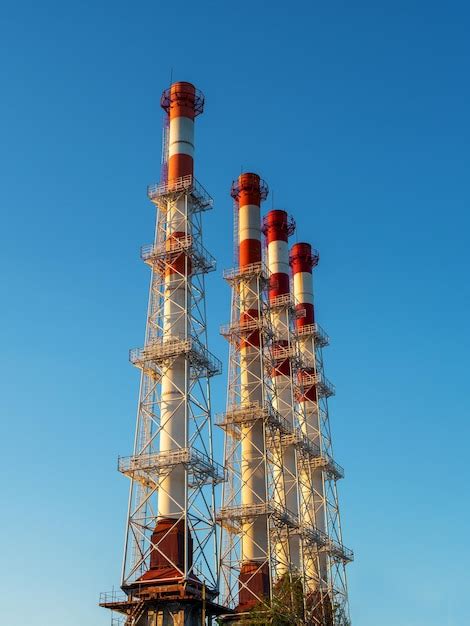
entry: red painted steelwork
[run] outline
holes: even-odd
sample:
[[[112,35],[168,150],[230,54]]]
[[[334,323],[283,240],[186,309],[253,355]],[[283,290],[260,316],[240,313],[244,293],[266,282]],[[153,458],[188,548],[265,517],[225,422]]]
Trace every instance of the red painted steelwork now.
[[[242,564],[239,579],[239,603],[235,610],[238,612],[244,612],[249,610],[260,603],[259,598],[269,598],[269,569],[267,563],[260,564],[253,561],[247,561]]]
[[[317,402],[317,394],[316,387],[314,386],[310,386],[304,393],[300,395],[299,400],[299,402],[305,402],[307,401],[315,403]]]
[[[289,280],[289,276],[287,273],[283,273],[275,273],[270,275],[269,295],[270,301],[279,296],[288,294],[290,289]]]
[[[154,531],[153,531],[151,540],[153,544],[158,546],[158,550],[154,548],[151,553],[149,570],[139,579],[142,581],[161,579],[182,578],[180,570],[184,571],[185,520],[176,520],[169,518],[163,518],[158,521]],[[188,557],[192,561],[193,547],[193,543],[190,535],[188,532]]]
[[[319,255],[317,251],[313,250],[309,243],[297,243],[292,246],[290,257],[290,262],[292,269],[292,273],[295,274],[299,272],[312,272],[313,267],[317,265],[319,261]]]
[[[204,104],[204,96],[190,82],[175,82],[168,89],[163,92],[161,100],[161,106],[167,113],[169,117],[170,129],[171,134],[171,122],[179,117],[185,117],[193,121],[196,116],[203,112]],[[193,175],[194,165],[193,157],[183,152],[174,154],[168,158],[168,164],[167,177],[170,182],[181,177]],[[186,138],[182,136],[181,140],[184,141]]]
[[[174,252],[166,265],[165,271],[166,275],[174,274],[185,275],[191,275],[192,270],[190,257],[184,252]],[[175,231],[167,239],[165,244],[167,252],[170,252],[176,248],[180,240],[185,239],[187,235],[184,231]]]
[[[265,181],[263,181],[256,173],[243,173],[238,178],[238,180],[232,183],[231,194],[239,206],[250,205],[254,205],[259,206],[263,200],[267,199],[268,191],[268,187]]]
[[[170,119],[181,116],[188,117],[192,119],[203,112],[204,106],[204,95],[191,83],[182,81],[173,83],[170,88],[164,91],[161,100],[161,107],[169,114]]]
[[[182,153],[178,153],[180,154],[175,154],[170,157],[168,163],[168,180],[172,181],[179,178],[184,176],[193,175],[194,167],[194,161],[192,156]]]
[[[279,240],[287,242],[289,237],[293,231],[293,221],[289,219],[287,212],[283,210],[271,210],[266,215],[263,222],[263,231],[267,239],[268,244],[274,241],[279,241]]]
[[[261,226],[259,212],[260,202],[267,197],[268,189],[266,183],[255,173],[243,173],[232,185],[231,194],[238,206],[239,213],[239,265],[241,269],[251,264],[260,263],[262,259],[261,238]],[[235,611],[242,612],[247,611],[259,603],[261,599],[269,596],[269,568],[267,563],[261,564],[255,561],[247,560],[241,564],[241,568],[239,576],[239,604]],[[240,349],[247,349],[252,348],[255,353],[261,344],[261,335],[259,327],[247,331],[240,340]],[[244,325],[250,326],[250,322],[258,322],[261,312],[256,308],[248,308],[240,312],[240,325],[242,329]],[[249,298],[246,304],[242,302],[242,307],[256,305],[256,279],[248,275],[246,289],[252,289],[251,303]],[[255,375],[251,370],[251,366],[245,366],[250,379]],[[253,359],[258,361],[258,366],[262,367],[258,356]],[[253,383],[247,382],[244,388],[249,388]]]
[[[254,330],[246,333],[243,337],[240,342],[240,348],[253,347],[259,348],[260,344],[260,332],[259,328]],[[240,327],[243,328],[243,324],[248,325],[254,321],[258,321],[259,317],[259,313],[258,309],[247,309],[249,310],[242,311],[240,315]]]
[[[253,263],[259,263],[262,257],[261,252],[261,241],[254,239],[246,239],[239,243],[239,263],[240,267],[244,267]]]
[[[277,361],[275,365],[272,370],[272,376],[286,376],[290,377],[291,371],[291,361],[290,357],[280,359],[276,359],[276,349],[281,350],[289,346],[289,341],[285,340],[277,340],[273,345],[273,351],[272,349],[273,358]]]
[[[252,173],[241,173],[236,182],[233,182],[231,192],[232,197],[242,206],[251,204],[259,206],[261,201],[260,186],[260,182],[261,180],[258,174]]]
[[[295,231],[295,222],[288,215],[286,211],[282,210],[272,210],[268,212],[263,221],[263,232],[266,238],[266,242],[268,246],[275,242],[283,242],[287,243],[289,236]],[[289,293],[290,291],[289,277],[288,273],[282,272],[272,273],[270,278],[269,295],[270,300]]]
[[[237,203],[239,208],[245,206],[254,206],[259,207],[262,200],[265,200],[268,194],[268,188],[266,183],[260,179],[259,175],[252,173],[244,173],[239,176],[237,180],[232,183],[231,191],[231,195]],[[242,267],[254,263],[258,263],[262,260],[261,239],[251,239],[247,238],[239,242],[239,266]]]
[[[296,318],[296,324],[297,328],[301,328],[306,325],[310,325],[314,323],[315,319],[314,310],[314,305],[310,303],[297,303],[296,306],[297,315]]]

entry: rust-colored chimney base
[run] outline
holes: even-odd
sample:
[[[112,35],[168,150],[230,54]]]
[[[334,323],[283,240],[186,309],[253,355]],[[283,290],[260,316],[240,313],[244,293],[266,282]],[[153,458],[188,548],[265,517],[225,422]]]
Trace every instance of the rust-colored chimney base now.
[[[269,571],[267,562],[261,565],[258,561],[249,561],[242,564],[239,579],[239,603],[235,612],[247,612],[260,603],[259,598],[267,598],[269,595]]]
[[[181,571],[184,571],[185,520],[175,520],[171,518],[163,518],[158,521],[154,531],[153,531],[151,540],[153,544],[158,546],[158,549],[153,549],[150,556],[150,569],[138,580],[143,581],[161,579],[165,579],[182,578]],[[188,537],[188,567],[192,566],[193,543],[190,534]]]

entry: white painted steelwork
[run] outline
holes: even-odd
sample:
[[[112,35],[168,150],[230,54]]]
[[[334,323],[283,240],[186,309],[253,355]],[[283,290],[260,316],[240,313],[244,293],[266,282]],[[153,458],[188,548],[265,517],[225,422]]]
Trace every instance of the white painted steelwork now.
[[[177,83],[164,93],[162,101],[166,107],[176,98],[177,112],[169,110],[168,143],[164,161],[168,169],[168,178],[148,189],[148,195],[157,208],[154,243],[142,248],[141,256],[152,271],[144,346],[130,351],[130,360],[141,372],[141,379],[134,450],[132,456],[119,459],[119,470],[131,479],[128,519],[121,584],[129,599],[150,582],[158,587],[162,580],[157,572],[153,578],[150,563],[153,554],[167,559],[167,580],[183,584],[195,594],[204,594],[213,601],[218,587],[218,545],[216,537],[214,486],[225,479],[224,469],[213,460],[209,379],[221,372],[221,362],[207,350],[207,339],[204,278],[206,273],[215,269],[215,261],[202,245],[202,214],[213,206],[212,199],[194,177],[192,170],[194,116],[202,110],[201,95],[187,96],[194,88],[186,83]],[[157,535],[156,530],[161,521],[184,535],[182,543],[179,539],[173,543],[183,554],[180,562],[167,551],[169,533]],[[140,623],[136,607],[130,608],[129,624]],[[191,103],[200,110],[191,112]]]
[[[204,297],[204,275],[171,274],[170,281],[161,270],[160,264],[168,265],[171,261],[167,259],[158,259],[153,266],[145,348],[131,351],[131,360],[142,372],[136,442],[134,456],[147,458],[157,453],[161,454],[182,451],[192,448],[212,460],[212,442],[210,420],[210,400],[207,379],[221,372],[220,362],[207,351]],[[147,570],[150,551],[158,547],[151,544],[150,535],[160,517],[172,517],[176,520],[187,520],[188,530],[196,544],[193,565],[182,568],[181,577],[186,579],[196,570],[204,573],[211,588],[217,588],[216,564],[209,565],[211,558],[206,552],[212,541],[211,552],[216,553],[211,473],[201,473],[195,483],[189,484],[191,471],[181,459],[163,478],[154,467],[155,480],[144,487],[140,481],[132,480],[127,541],[122,584],[127,585],[138,579]],[[167,227],[166,214],[159,212],[156,245],[160,246],[166,239]],[[192,214],[191,237],[201,238],[201,225],[197,214]],[[189,200],[187,192],[183,192],[179,204],[190,218],[191,212],[185,210]],[[189,263],[192,257],[188,254],[184,263]]]
[[[273,331],[272,344],[272,386],[274,390],[273,403],[275,409],[288,424],[292,432],[296,427],[295,384],[292,376],[296,354],[293,313],[289,282],[289,261],[288,238],[295,231],[295,223],[284,210],[270,210],[263,220],[263,229],[266,239],[267,264],[271,277],[269,293],[270,317]],[[283,462],[279,464],[282,468],[282,480],[279,476],[279,488],[275,494],[278,506],[284,506],[291,511],[297,520],[299,515],[299,501],[297,471],[297,457],[295,445],[283,436],[282,456]],[[301,549],[299,533],[291,533],[289,537],[285,536],[275,547],[278,566],[276,574],[279,580],[287,574],[299,577],[301,566]]]
[[[297,393],[300,418],[300,432],[295,433],[299,452],[299,489],[301,497],[300,525],[303,551],[305,596],[311,600],[307,606],[310,622],[317,626],[345,626],[350,625],[345,565],[353,559],[353,553],[343,546],[336,481],[344,476],[344,471],[333,459],[328,409],[328,398],[334,394],[334,386],[324,377],[322,348],[329,344],[329,337],[314,320],[314,296],[312,270],[318,262],[318,254],[307,244],[294,244],[291,254],[293,296],[297,312],[296,316],[298,360]]]
[[[225,432],[224,463],[227,473],[227,482],[223,485],[222,506],[218,516],[221,527],[221,603],[228,608],[237,610],[241,614],[253,606],[269,603],[275,593],[275,586],[281,572],[288,568],[288,550],[282,553],[274,547],[288,544],[289,533],[298,527],[297,515],[286,508],[283,466],[282,435],[290,432],[289,423],[278,409],[277,393],[272,375],[272,340],[274,333],[267,291],[271,274],[262,261],[260,203],[267,196],[267,189],[256,174],[242,174],[232,188],[235,200],[236,248],[237,267],[223,273],[232,288],[232,310],[230,323],[222,328],[222,333],[230,343],[227,405],[226,413],[218,417],[217,423]]]

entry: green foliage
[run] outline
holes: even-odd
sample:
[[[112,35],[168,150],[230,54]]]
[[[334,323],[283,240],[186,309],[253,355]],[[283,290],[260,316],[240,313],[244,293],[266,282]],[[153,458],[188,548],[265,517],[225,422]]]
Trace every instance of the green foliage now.
[[[241,622],[244,626],[259,626],[263,625],[280,626],[298,626],[304,623],[304,606],[301,580],[298,578],[293,578],[286,575],[275,586],[271,605],[256,606],[250,612]]]
[[[271,605],[263,604],[256,605],[252,610],[242,616],[237,623],[241,626],[321,626],[342,626],[351,626],[350,620],[345,616],[341,606],[335,603],[332,607],[328,600],[321,603],[315,617],[306,618],[302,583],[300,577],[294,577],[286,575],[275,586]]]

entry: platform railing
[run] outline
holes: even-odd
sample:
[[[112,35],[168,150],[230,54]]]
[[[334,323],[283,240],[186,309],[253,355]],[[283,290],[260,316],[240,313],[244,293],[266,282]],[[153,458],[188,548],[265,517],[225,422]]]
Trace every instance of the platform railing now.
[[[265,315],[259,316],[261,317],[243,320],[233,323],[224,325],[220,327],[220,334],[225,337],[241,336],[248,333],[254,332],[258,330],[262,331],[267,336],[271,336],[272,334],[269,321]]]
[[[220,509],[217,515],[218,520],[222,522],[226,520],[230,522],[242,522],[245,520],[255,518],[264,515],[275,518],[279,522],[285,524],[292,528],[298,528],[298,520],[294,513],[285,507],[273,502],[264,502],[259,504],[239,505],[224,507]]]
[[[198,182],[194,176],[190,175],[177,178],[148,186],[147,190],[147,194],[150,200],[158,204],[161,208],[165,208],[164,203],[175,196],[183,193],[187,193],[191,195],[193,202],[192,209],[202,211],[212,208],[213,204],[213,200],[203,186]]]
[[[325,397],[329,397],[335,395],[335,386],[324,376],[318,373],[314,374],[306,373],[302,372],[299,378],[298,385],[302,388],[316,386],[318,392],[320,396]]]
[[[271,426],[280,430],[280,432],[286,434],[291,433],[291,428],[288,421],[278,412],[272,407],[263,407],[256,403],[243,406],[235,405],[232,407],[228,407],[226,412],[216,415],[216,424],[223,428],[232,425],[239,425],[253,422],[259,420],[263,420]]]
[[[301,526],[301,533],[306,540],[316,546],[320,552],[328,553],[333,558],[346,562],[350,562],[354,560],[354,552],[340,543],[331,538],[328,534],[316,528]]]
[[[283,294],[269,299],[269,304],[271,309],[284,308],[286,307],[289,308],[293,307],[295,302],[292,294]]]
[[[120,590],[114,590],[106,592],[101,592],[99,596],[99,604],[124,603],[129,601],[129,596]]]
[[[262,262],[256,262],[240,267],[236,267],[224,270],[223,275],[224,279],[230,282],[238,281],[255,277],[259,277],[265,281],[269,279],[270,273],[266,265]]]
[[[191,258],[192,264],[192,273],[194,274],[198,270],[205,273],[215,270],[216,266],[216,260],[198,240],[190,235],[186,235],[176,239],[171,239],[166,242],[155,244],[147,244],[141,247],[141,257],[143,261],[149,264],[154,264],[161,265],[163,270],[166,264],[171,262],[177,254],[186,253]]]
[[[179,465],[185,465],[195,473],[203,473],[211,477],[217,482],[223,482],[225,479],[225,471],[222,465],[212,460],[205,454],[193,448],[182,448],[178,449],[148,454],[145,453],[131,456],[118,458],[118,470],[127,475],[137,472],[150,472],[158,473],[160,470],[169,468]]]
[[[222,369],[222,364],[220,360],[212,354],[197,340],[193,338],[184,338],[186,339],[161,337],[152,341],[142,348],[135,348],[130,350],[129,355],[130,362],[137,367],[144,368],[148,362],[153,362],[157,364],[163,363],[166,359],[175,358],[183,355],[188,357],[193,368],[200,371],[199,375],[210,377],[221,373]]]
[[[322,327],[317,323],[308,324],[298,328],[297,331],[299,338],[309,337],[313,337],[316,345],[320,347],[326,347],[330,343],[329,337]]]

